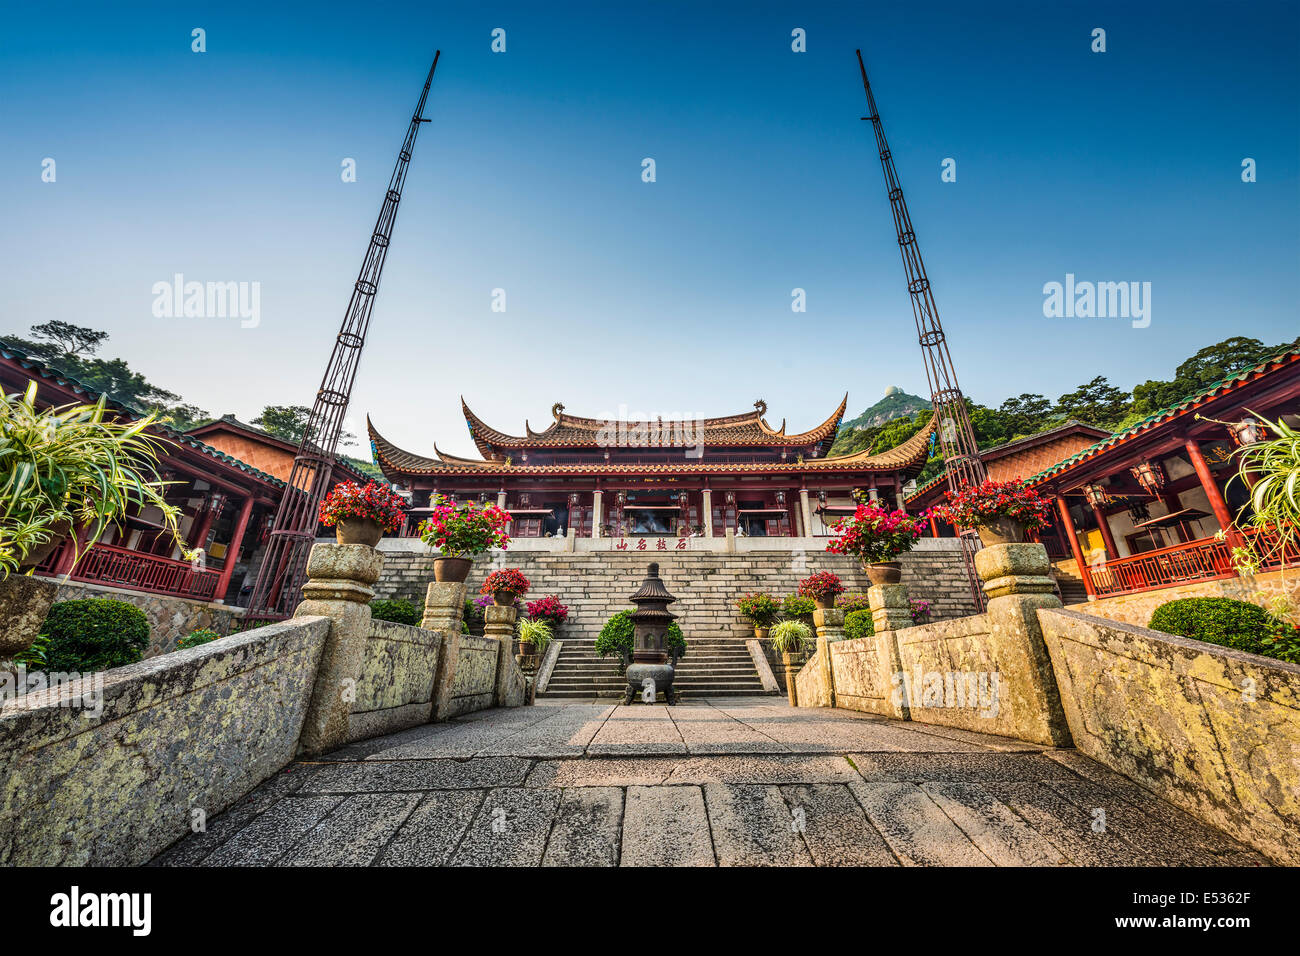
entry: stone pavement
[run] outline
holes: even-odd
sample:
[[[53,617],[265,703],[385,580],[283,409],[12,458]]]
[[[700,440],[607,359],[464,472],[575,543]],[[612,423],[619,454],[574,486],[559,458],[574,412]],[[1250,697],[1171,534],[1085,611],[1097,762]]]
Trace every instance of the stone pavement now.
[[[161,865],[979,865],[1264,865],[1263,857],[1072,750],[1052,750],[1001,738],[836,710],[790,708],[782,700],[767,697],[704,700],[675,707],[568,703],[489,711],[345,747],[313,762],[297,762],[153,861]]]

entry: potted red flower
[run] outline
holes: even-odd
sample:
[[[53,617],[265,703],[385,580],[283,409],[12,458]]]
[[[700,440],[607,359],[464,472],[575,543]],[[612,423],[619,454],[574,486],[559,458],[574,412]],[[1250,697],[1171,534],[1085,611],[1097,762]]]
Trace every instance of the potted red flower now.
[[[744,595],[736,601],[736,607],[754,628],[755,637],[760,640],[767,640],[770,627],[780,618],[781,606],[770,594],[760,592]]]
[[[483,506],[469,500],[458,504],[440,495],[435,495],[431,502],[432,512],[418,527],[419,537],[427,544],[440,549],[440,555],[434,561],[435,582],[464,582],[468,576],[473,555],[485,552],[491,548],[507,549],[510,537],[505,529],[512,516],[494,504]]]
[[[801,596],[813,598],[818,608],[823,609],[830,609],[834,607],[836,596],[842,593],[846,590],[839,577],[833,573],[828,571],[817,573],[800,581],[797,592]]]
[[[362,544],[372,547],[376,546],[385,533],[392,533],[400,529],[405,513],[406,501],[387,484],[371,481],[363,487],[349,481],[338,484],[327,494],[319,510],[319,520],[327,527],[335,527],[338,544]]]
[[[955,496],[947,492],[947,503],[935,506],[930,512],[933,516],[960,527],[976,527],[984,546],[1023,542],[1025,529],[1040,529],[1049,524],[1050,502],[1019,480],[1001,482],[988,480],[977,486],[965,488]]]
[[[555,595],[548,595],[526,604],[528,619],[544,621],[550,625],[552,632],[556,632],[561,624],[566,620],[569,610]]]
[[[901,510],[884,508],[874,501],[859,504],[853,516],[836,521],[831,528],[835,536],[827,545],[827,552],[857,556],[873,585],[896,584],[901,580],[901,562],[894,560],[898,555],[910,551],[921,535],[922,521]]]
[[[531,584],[518,568],[507,568],[494,571],[489,574],[481,588],[480,594],[491,594],[495,605],[500,606],[509,606],[515,604],[518,598],[529,590]]]

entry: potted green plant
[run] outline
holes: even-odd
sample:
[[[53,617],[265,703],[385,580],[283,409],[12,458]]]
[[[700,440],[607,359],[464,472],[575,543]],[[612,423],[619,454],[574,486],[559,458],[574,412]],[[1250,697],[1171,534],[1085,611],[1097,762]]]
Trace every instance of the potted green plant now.
[[[470,501],[457,504],[440,495],[435,495],[431,503],[433,512],[420,523],[418,530],[421,540],[439,549],[440,555],[434,561],[435,582],[464,582],[468,576],[473,555],[485,552],[492,548],[506,549],[511,538],[505,529],[512,516],[493,504],[482,506]]]
[[[521,646],[520,651],[524,654],[544,654],[553,639],[553,632],[548,622],[542,619],[522,618],[517,622],[517,635]]]
[[[788,699],[793,707],[796,703],[796,674],[807,648],[811,642],[811,627],[799,620],[784,620],[772,627],[770,632],[773,649],[782,656],[785,670]]]
[[[921,536],[922,522],[900,509],[889,509],[869,501],[858,504],[853,516],[840,519],[832,525],[834,536],[825,549],[831,553],[857,556],[873,585],[896,584],[901,580],[902,565],[896,557],[909,551]]]
[[[375,548],[385,533],[394,533],[400,528],[404,518],[406,501],[387,484],[370,480],[364,487],[350,481],[337,484],[325,497],[319,511],[319,520],[327,527],[335,527],[337,543],[342,544],[361,544]]]
[[[510,606],[515,604],[519,598],[529,590],[531,584],[518,568],[507,568],[491,572],[486,578],[479,593],[492,595],[493,603],[499,606]]]
[[[736,607],[754,628],[755,637],[762,640],[767,638],[769,628],[776,622],[780,615],[780,605],[770,594],[760,592],[744,595],[736,601]]]
[[[55,586],[21,574],[38,566],[79,526],[83,533],[73,539],[74,561],[81,557],[81,542],[93,542],[112,524],[146,507],[156,509],[165,530],[184,548],[179,532],[180,509],[164,500],[165,485],[158,473],[158,459],[166,443],[145,433],[156,420],[152,414],[131,423],[112,419],[102,398],[94,404],[37,409],[37,385],[32,381],[24,392],[0,396],[0,591],[0,657],[29,648],[54,597]]]
[[[814,574],[800,581],[797,592],[800,596],[812,598],[819,609],[830,609],[834,607],[836,596],[846,590],[839,577],[832,572],[827,571]]]
[[[988,480],[979,485],[963,489],[956,495],[947,492],[947,503],[935,506],[927,515],[960,527],[975,527],[984,546],[1023,542],[1025,531],[1038,529],[1049,524],[1050,502],[1019,480],[1001,482]]]

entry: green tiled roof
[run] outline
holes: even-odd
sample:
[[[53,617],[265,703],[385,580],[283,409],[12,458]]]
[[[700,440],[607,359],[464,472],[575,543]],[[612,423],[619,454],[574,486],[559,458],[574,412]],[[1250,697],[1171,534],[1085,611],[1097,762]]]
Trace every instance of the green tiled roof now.
[[[156,422],[153,426],[173,443],[194,448],[206,455],[277,488],[283,488],[286,482],[214,448],[164,423]],[[97,401],[102,395],[62,371],[11,346],[0,338],[0,356],[11,359],[41,375],[86,396],[90,402]],[[134,417],[143,417],[147,412],[128,403],[105,396],[106,404]]]
[[[1164,409],[1153,414],[1126,429],[1098,442],[1034,475],[1025,481],[1026,485],[1032,485],[1060,473],[1075,464],[1153,427],[1222,392],[1226,392],[1256,375],[1300,359],[1300,348],[1292,348],[1277,355],[1258,365],[1226,377]]]

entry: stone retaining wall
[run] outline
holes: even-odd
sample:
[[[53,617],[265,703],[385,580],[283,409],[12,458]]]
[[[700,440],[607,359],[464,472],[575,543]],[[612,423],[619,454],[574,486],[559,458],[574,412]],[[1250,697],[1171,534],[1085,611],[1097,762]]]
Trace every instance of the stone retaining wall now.
[[[1293,601],[1300,601],[1300,568],[1265,573],[1254,576],[1222,579],[1105,598],[1068,605],[1068,609],[1111,620],[1145,627],[1157,607],[1171,601],[1189,598],[1205,598],[1224,597],[1267,607],[1270,600],[1277,596],[1286,595]]]
[[[360,677],[357,682],[356,697],[349,716],[348,740],[358,740],[389,733],[428,722],[432,707],[434,682],[444,636],[439,632],[392,622],[371,620]]]
[[[734,600],[745,593],[763,590],[782,596],[795,590],[800,579],[821,570],[835,571],[851,591],[864,592],[870,583],[853,559],[820,551],[754,551],[743,553],[692,552],[676,553],[671,551],[542,553],[511,550],[478,557],[469,576],[470,594],[474,596],[489,570],[505,566],[520,568],[532,584],[529,599],[556,593],[571,611],[560,632],[563,639],[593,640],[610,616],[631,606],[626,598],[641,584],[649,562],[658,560],[666,587],[680,599],[671,608],[678,616],[687,637],[751,639],[754,631],[735,611]],[[917,550],[903,556],[904,578],[913,597],[930,600],[933,619],[957,618],[975,612],[960,552],[949,539],[922,539]],[[416,540],[381,541],[386,566],[374,587],[380,597],[420,601],[432,576],[433,552]]]
[[[61,577],[46,578],[58,584],[56,602],[84,599],[113,599],[129,603],[142,609],[149,621],[150,633],[149,644],[144,653],[146,659],[175,650],[178,640],[196,630],[207,629],[224,636],[232,631],[245,614],[245,609],[222,604],[158,595],[82,582],[70,581],[63,583]]]
[[[1071,610],[1043,610],[1038,612],[1076,748],[1192,814],[1224,830],[1278,862],[1300,866],[1300,666],[1122,623],[1106,621]]]

